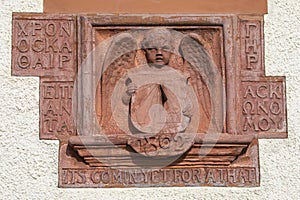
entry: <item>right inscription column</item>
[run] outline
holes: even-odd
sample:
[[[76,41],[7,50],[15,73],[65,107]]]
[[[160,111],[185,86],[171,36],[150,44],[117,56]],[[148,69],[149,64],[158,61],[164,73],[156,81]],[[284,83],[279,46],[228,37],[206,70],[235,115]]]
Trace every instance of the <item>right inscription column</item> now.
[[[264,59],[263,17],[247,17],[247,21],[244,16],[240,16],[238,21],[240,29],[239,33],[240,41],[240,55],[241,81],[239,97],[240,102],[239,119],[239,129],[241,134],[258,134],[258,138],[283,138],[287,137],[285,97],[285,77],[269,77],[265,76]]]

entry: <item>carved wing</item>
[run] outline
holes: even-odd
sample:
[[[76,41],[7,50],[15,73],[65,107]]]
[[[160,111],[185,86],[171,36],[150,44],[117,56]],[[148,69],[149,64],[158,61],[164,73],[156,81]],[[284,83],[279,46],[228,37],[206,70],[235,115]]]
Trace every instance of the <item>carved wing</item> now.
[[[112,116],[113,109],[111,105],[111,100],[114,89],[116,84],[126,73],[129,69],[134,67],[136,51],[137,49],[137,42],[135,38],[131,34],[127,33],[122,33],[114,36],[107,50],[107,53],[105,54],[102,68],[103,70],[102,75],[97,87],[96,98],[96,110],[98,121],[100,125],[105,132],[114,133],[118,133],[122,132],[117,126],[115,121]]]
[[[200,124],[206,121],[209,124],[206,132],[218,132],[222,131],[223,123],[223,91],[222,76],[217,67],[214,63],[213,60],[202,44],[199,39],[192,35],[187,35],[182,38],[179,47],[179,51],[184,60],[192,69],[193,73],[191,73],[192,85],[197,94],[199,101],[199,106],[202,113],[200,119]]]

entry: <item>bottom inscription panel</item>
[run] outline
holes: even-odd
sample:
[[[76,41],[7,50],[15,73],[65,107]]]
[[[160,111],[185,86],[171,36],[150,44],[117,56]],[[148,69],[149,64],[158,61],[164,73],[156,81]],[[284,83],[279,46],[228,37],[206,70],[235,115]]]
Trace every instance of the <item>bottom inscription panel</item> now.
[[[245,167],[241,168],[239,167],[235,168],[231,167],[219,168],[213,167],[201,168],[183,168],[161,169],[109,169],[105,170],[93,169],[71,169],[63,168],[61,171],[60,187],[114,187],[153,186],[161,185],[162,186],[257,186],[259,178],[258,173],[255,167]]]

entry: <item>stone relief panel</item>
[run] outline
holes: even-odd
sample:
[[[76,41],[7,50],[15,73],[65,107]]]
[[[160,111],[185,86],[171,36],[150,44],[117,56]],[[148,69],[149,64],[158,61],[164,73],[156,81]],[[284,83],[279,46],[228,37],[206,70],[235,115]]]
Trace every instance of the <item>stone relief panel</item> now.
[[[40,76],[40,139],[58,139],[60,143],[59,166],[59,187],[137,187],[160,186],[259,186],[258,138],[287,138],[287,127],[284,77],[268,77],[264,76],[263,42],[263,16],[251,16],[229,15],[220,16],[184,15],[180,16],[172,15],[159,16],[155,15],[84,15],[28,14],[17,13],[13,15],[12,74],[20,76]]]
[[[210,55],[201,45],[200,40],[207,46],[222,46],[221,33],[221,29],[217,27],[211,28],[210,35],[206,34],[209,29],[202,28],[200,32],[202,36],[192,32],[188,34],[195,34],[194,38],[175,30],[170,31],[165,28],[150,28],[143,30],[134,30],[128,31],[115,35],[110,48],[107,53],[108,60],[123,44],[126,51],[130,45],[135,48],[132,52],[125,53],[108,65],[106,70],[102,74],[96,90],[96,113],[101,127],[108,132],[117,134],[138,132],[151,133],[153,128],[160,129],[160,132],[168,133],[173,132],[184,132],[186,128],[195,129],[187,132],[200,132],[204,133],[208,130],[211,121],[220,123],[212,125],[219,130],[223,128],[222,116],[212,116],[212,108],[211,103],[215,104],[214,108],[218,109],[221,112],[213,112],[222,114],[222,106],[224,87],[222,83],[224,72],[224,59],[221,55],[221,48],[212,49],[215,56],[215,59],[219,66],[215,64]],[[166,115],[165,127],[160,127],[159,123],[164,119],[157,120],[156,125],[150,126],[146,124],[150,122],[149,110],[154,104],[163,105]],[[215,92],[215,101],[210,100],[209,89],[217,87],[210,85],[212,78],[219,81],[219,91]],[[203,36],[207,37],[213,42],[210,44],[204,41]],[[203,58],[202,60],[206,59],[206,63],[199,60],[192,60],[198,56]],[[154,119],[163,118],[163,113],[158,114]],[[198,65],[199,69],[192,66],[192,61],[194,65]],[[141,38],[139,42],[132,38]],[[126,121],[120,128],[121,121]],[[142,45],[154,46],[152,47],[143,47]],[[198,123],[200,118],[202,119],[202,123]],[[201,69],[206,68],[208,73]],[[112,108],[118,111],[113,113]],[[102,30],[97,32],[102,35]],[[210,73],[210,79],[206,74]],[[106,106],[112,103],[112,107]],[[110,126],[113,130],[111,130],[106,126]],[[171,40],[172,37],[179,38]],[[179,84],[174,84],[177,80]],[[122,128],[127,130],[117,130]],[[192,49],[191,53],[187,52]]]

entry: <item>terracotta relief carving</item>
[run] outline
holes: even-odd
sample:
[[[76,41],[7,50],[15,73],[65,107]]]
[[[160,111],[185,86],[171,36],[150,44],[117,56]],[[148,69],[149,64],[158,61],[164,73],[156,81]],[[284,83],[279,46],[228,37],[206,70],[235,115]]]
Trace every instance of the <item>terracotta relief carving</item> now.
[[[263,21],[261,16],[247,16],[231,15],[221,16],[181,15],[150,16],[138,15],[83,15],[13,14],[12,75],[32,75],[40,77],[40,139],[58,139],[60,143],[59,168],[59,187],[134,187],[159,186],[259,186],[258,138],[280,138],[287,137],[285,92],[285,77],[266,77],[264,73],[263,50]]]

